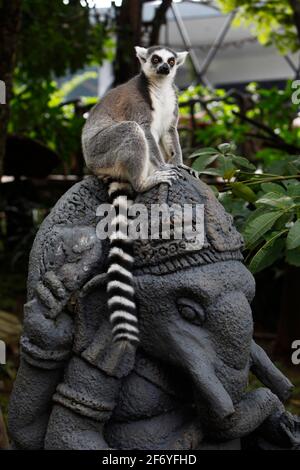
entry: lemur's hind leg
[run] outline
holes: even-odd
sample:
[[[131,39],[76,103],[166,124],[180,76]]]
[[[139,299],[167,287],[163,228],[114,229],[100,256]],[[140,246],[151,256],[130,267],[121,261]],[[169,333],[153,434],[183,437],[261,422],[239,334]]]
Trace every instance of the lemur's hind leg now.
[[[156,166],[150,161],[149,148],[143,129],[134,121],[126,121],[119,124],[114,124],[90,137],[86,134],[83,139],[83,146],[86,163],[93,174],[100,176],[110,176],[122,180],[129,181],[136,192],[143,192],[160,183],[166,183],[171,185],[173,181],[179,177],[178,172],[166,165],[162,167]]]

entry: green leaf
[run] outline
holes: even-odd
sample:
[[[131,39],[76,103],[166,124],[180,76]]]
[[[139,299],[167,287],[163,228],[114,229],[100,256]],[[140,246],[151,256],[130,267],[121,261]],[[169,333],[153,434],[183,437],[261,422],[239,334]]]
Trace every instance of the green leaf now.
[[[231,184],[232,191],[234,195],[243,199],[249,202],[255,202],[257,197],[253,190],[250,187],[243,183],[239,182],[235,183]]]
[[[200,156],[193,162],[192,167],[196,170],[200,172],[203,170],[217,159],[218,155],[219,154],[215,154],[213,155],[202,155]]]
[[[229,167],[224,173],[223,171],[223,175],[224,179],[229,180],[234,176],[237,170],[233,167]]]
[[[287,185],[287,194],[292,197],[295,197],[300,196],[300,183],[297,181],[293,183]]]
[[[260,206],[253,211],[251,211],[247,219],[247,224],[251,222],[251,221],[255,219],[260,215],[266,213],[266,207],[264,206]]]
[[[292,160],[292,162],[290,162],[295,168],[296,166],[295,170],[296,169],[298,168],[299,170],[300,164],[300,157],[295,158],[297,159]]]
[[[232,159],[232,160],[237,166],[251,170],[251,171],[255,171],[256,169],[255,165],[254,165],[247,159],[243,157],[232,155],[230,155]]]
[[[284,240],[279,238],[287,231],[285,230],[277,233],[272,237],[260,248],[252,259],[249,265],[249,269],[250,269],[252,273],[256,273],[260,271],[273,264],[281,255],[283,250],[284,244]]]
[[[218,151],[214,148],[209,147],[207,148],[202,148],[197,150],[191,154],[188,158],[190,159],[195,158],[199,156],[216,155],[218,155]]]
[[[220,155],[218,159],[218,163],[219,169],[223,178],[229,180],[235,175],[236,171],[237,171],[235,166],[233,165],[232,160],[231,158],[224,155]]]
[[[300,219],[298,219],[289,231],[287,238],[287,249],[290,250],[291,250],[300,246]]]
[[[223,154],[225,154],[231,150],[232,150],[232,147],[230,143],[224,143],[219,145],[218,146],[218,150]]]
[[[207,168],[209,169],[200,170],[200,173],[206,175],[218,176],[222,177],[223,175],[222,171],[218,169],[212,168]],[[192,168],[197,170],[197,169],[193,164]]]
[[[294,216],[294,213],[289,212],[282,213],[284,214],[275,222],[275,223],[273,227],[275,231],[276,230],[280,230],[279,231],[285,228],[287,223],[291,222]]]
[[[286,253],[286,261],[291,265],[300,267],[300,249],[299,247],[297,248],[292,250],[288,250]]]
[[[216,186],[212,185],[209,186],[210,188],[213,192],[216,197],[220,196],[219,195],[219,192]]]
[[[280,209],[285,209],[293,205],[294,203],[293,199],[291,197],[279,194],[280,193],[271,192],[266,194],[260,198],[256,201],[256,204],[261,204],[273,207]]]
[[[275,211],[271,212],[266,212],[251,220],[251,222],[247,223],[245,227],[243,233],[245,242],[248,249],[255,244],[267,231],[271,229],[276,220],[282,215],[282,211]]]
[[[274,183],[262,183],[261,185],[261,189],[266,193],[277,193],[282,195],[286,194],[285,190],[281,185]]]

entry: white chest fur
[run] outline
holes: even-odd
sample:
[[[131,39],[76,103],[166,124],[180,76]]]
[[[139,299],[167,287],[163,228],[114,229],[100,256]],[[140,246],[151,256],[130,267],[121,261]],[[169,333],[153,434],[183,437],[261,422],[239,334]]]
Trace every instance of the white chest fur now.
[[[152,118],[151,131],[153,136],[158,143],[162,137],[169,129],[171,125],[175,118],[174,111],[175,113],[176,97],[175,92],[171,82],[166,82],[165,84],[155,85],[150,86],[150,93],[152,104],[153,109],[152,114]]]

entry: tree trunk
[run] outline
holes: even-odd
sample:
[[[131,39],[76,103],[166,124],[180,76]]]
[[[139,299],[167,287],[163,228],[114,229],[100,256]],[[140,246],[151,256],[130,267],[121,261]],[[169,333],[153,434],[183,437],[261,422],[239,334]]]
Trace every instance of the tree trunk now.
[[[137,58],[136,60],[134,46],[140,45],[141,38],[142,4],[141,0],[123,0],[122,5],[117,11],[117,45],[116,58],[114,66],[115,78],[115,85],[122,83],[126,81],[137,73],[139,68]]]
[[[162,2],[156,9],[154,17],[152,21],[152,28],[150,36],[150,41],[149,46],[157,45],[159,41],[159,36],[161,27],[166,21],[166,14],[172,3],[172,0],[163,0]]]
[[[142,44],[143,29],[142,16],[143,1],[139,0],[123,0],[121,7],[117,9],[117,19],[116,23],[117,31],[117,49],[114,67],[115,78],[114,85],[126,82],[130,78],[138,73],[140,67],[135,55],[134,46],[138,45],[148,47],[158,44],[161,26],[165,24],[167,11],[172,4],[172,0],[163,0],[161,4],[156,8],[154,16],[151,22],[147,23],[149,34],[148,44]]]
[[[17,45],[18,34],[20,26],[21,12],[21,0],[0,0],[0,80],[4,81],[6,90],[6,104],[0,104],[0,180],[3,172],[3,163],[4,159],[7,128],[9,117],[9,106],[12,90],[12,81]]]
[[[298,36],[298,40],[299,46],[300,48],[300,1],[298,0],[289,0],[291,7],[293,11],[294,21],[296,28]]]

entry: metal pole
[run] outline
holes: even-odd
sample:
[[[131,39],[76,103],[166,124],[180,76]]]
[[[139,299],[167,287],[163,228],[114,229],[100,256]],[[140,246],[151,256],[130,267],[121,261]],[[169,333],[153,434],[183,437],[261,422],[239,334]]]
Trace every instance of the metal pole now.
[[[189,52],[191,61],[196,74],[203,84],[211,88],[213,88],[209,82],[206,77],[204,77],[201,71],[201,67],[197,56],[195,52],[192,47],[192,45],[184,24],[176,4],[172,3],[171,7],[177,27],[185,47]]]
[[[295,73],[295,77],[293,78],[298,79],[299,77],[299,75],[300,71],[293,62],[291,58],[287,55],[284,55],[284,58],[290,67]]]
[[[207,72],[208,69],[211,63],[216,55],[222,44],[231,26],[231,24],[236,14],[236,11],[233,11],[226,19],[222,29],[212,45],[205,59],[204,60],[200,70],[200,74],[202,75]]]
[[[288,55],[284,55],[284,58],[290,67],[294,72],[297,72],[297,68],[294,64],[290,57]]]

